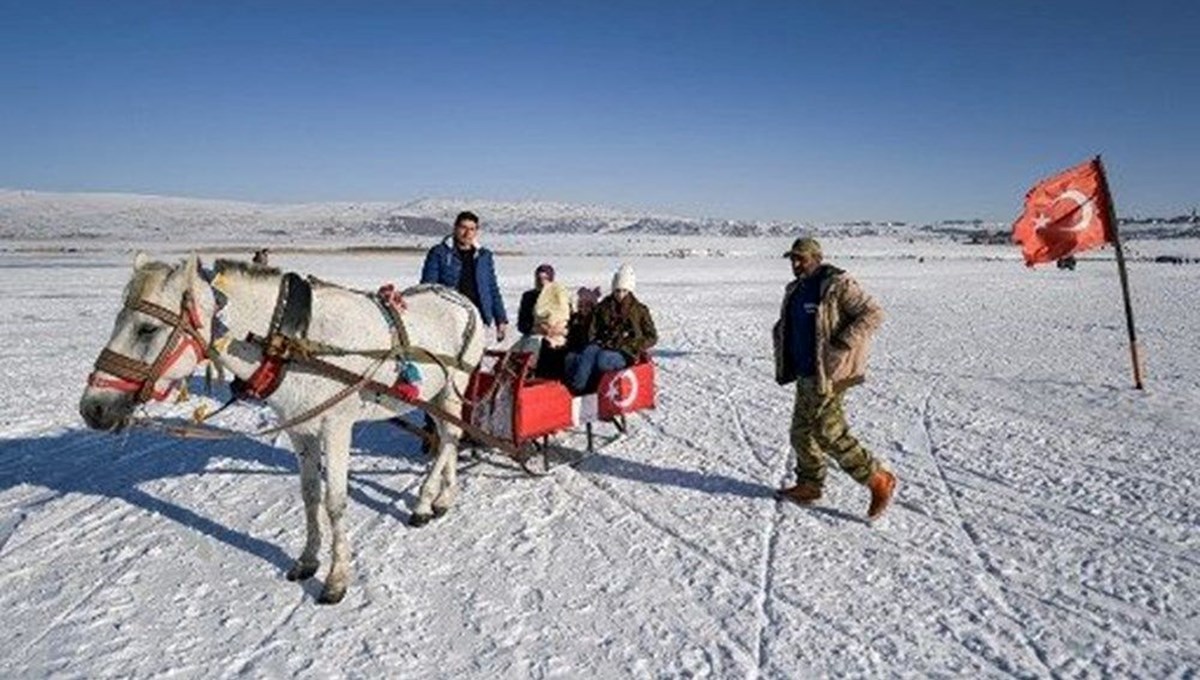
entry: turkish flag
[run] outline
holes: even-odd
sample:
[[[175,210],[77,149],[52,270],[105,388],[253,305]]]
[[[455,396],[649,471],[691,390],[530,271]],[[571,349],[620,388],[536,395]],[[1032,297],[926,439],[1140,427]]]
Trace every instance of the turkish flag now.
[[[655,407],[655,368],[652,362],[646,361],[621,370],[602,373],[599,381],[597,393],[598,403],[598,414],[601,419],[611,419],[619,415]]]
[[[1012,237],[1014,242],[1020,244],[1027,266],[1054,261],[1114,240],[1114,226],[1112,222],[1111,200],[1102,165],[1098,157],[1037,183],[1026,195],[1023,214],[1013,223]]]

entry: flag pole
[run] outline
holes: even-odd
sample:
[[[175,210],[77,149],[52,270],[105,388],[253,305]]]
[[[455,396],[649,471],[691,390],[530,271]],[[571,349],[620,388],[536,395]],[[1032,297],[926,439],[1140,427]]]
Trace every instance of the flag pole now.
[[[1108,198],[1109,221],[1122,292],[1129,339],[1135,389],[1143,390],[1144,386],[1142,378],[1140,359],[1128,282],[1127,270],[1122,245],[1120,240],[1113,196],[1108,184],[1106,174],[1101,158],[1098,154],[1095,159],[1100,171],[1099,176],[1104,193]]]

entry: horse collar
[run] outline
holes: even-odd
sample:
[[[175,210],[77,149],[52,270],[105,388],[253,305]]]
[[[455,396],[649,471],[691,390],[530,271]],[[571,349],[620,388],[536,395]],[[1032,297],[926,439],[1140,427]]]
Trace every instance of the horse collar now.
[[[263,400],[273,394],[284,378],[289,348],[289,340],[305,338],[311,318],[312,296],[312,286],[299,275],[289,272],[281,278],[279,290],[267,335],[262,340],[263,360],[247,380],[237,384],[235,393],[240,397]]]

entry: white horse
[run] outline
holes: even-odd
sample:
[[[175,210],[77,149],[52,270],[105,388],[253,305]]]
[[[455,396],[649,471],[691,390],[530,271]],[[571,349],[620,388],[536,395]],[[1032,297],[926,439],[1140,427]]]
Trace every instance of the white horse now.
[[[194,255],[176,266],[150,261],[139,252],[110,340],[98,359],[80,403],[80,414],[91,428],[116,431],[130,422],[135,408],[151,398],[162,398],[176,382],[188,379],[207,356],[242,380],[250,377],[264,356],[258,344],[244,341],[248,334],[267,335],[282,277],[279,270],[238,262],[218,261],[210,285]],[[332,562],[319,601],[334,604],[344,596],[349,576],[349,549],[344,521],[352,424],[360,420],[393,418],[398,412],[378,405],[371,395],[360,391],[286,430],[300,459],[301,492],[305,506],[307,538],[302,552],[286,575],[292,581],[313,577],[319,566],[322,469],[324,473],[324,505],[332,535]],[[466,298],[447,288],[423,286],[405,291],[403,318],[411,345],[441,356],[459,357],[458,367],[429,363],[420,365],[419,396],[450,413],[459,416],[470,368],[479,365],[484,347],[483,326],[478,312]],[[380,305],[368,295],[334,286],[314,285],[308,339],[350,349],[377,350],[391,348],[392,329]],[[457,496],[457,450],[460,428],[438,420],[439,449],[421,488],[411,519],[417,526],[448,511]],[[347,387],[344,383],[293,366],[266,402],[285,423],[324,403]],[[397,362],[347,355],[329,360],[357,375],[371,373],[374,380],[391,385],[400,372]],[[211,337],[217,316],[228,330],[219,340]]]

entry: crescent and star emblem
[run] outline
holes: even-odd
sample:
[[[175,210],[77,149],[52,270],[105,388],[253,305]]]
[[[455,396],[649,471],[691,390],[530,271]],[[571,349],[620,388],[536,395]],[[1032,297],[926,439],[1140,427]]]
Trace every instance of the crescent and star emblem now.
[[[1061,224],[1061,219],[1053,220],[1043,212],[1039,212],[1034,221],[1034,231],[1075,232],[1084,231],[1090,226],[1095,215],[1095,206],[1093,198],[1076,189],[1068,189],[1055,198],[1051,205],[1065,199],[1074,202],[1075,206],[1062,216],[1064,217],[1079,210],[1080,218],[1072,225]]]
[[[633,404],[638,394],[639,385],[636,374],[631,369],[626,369],[617,375],[609,384],[605,395],[607,400],[620,410],[624,410]],[[624,399],[620,399],[620,383],[626,381],[627,379],[629,383],[628,394]]]

